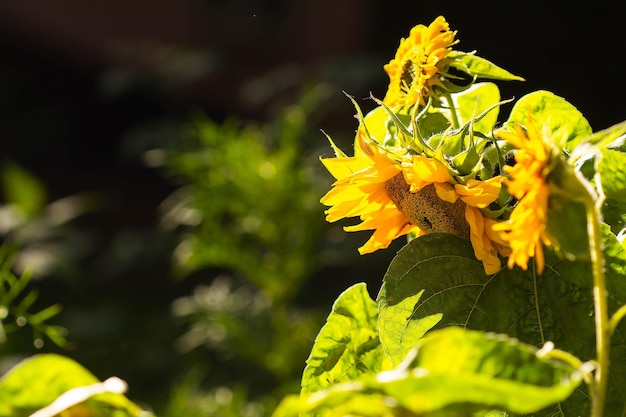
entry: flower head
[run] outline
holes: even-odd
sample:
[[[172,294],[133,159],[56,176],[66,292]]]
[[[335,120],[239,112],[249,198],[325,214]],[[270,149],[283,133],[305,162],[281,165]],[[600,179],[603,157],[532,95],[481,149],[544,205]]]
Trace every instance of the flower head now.
[[[548,204],[548,198],[550,194],[550,187],[546,180],[549,170],[549,159],[552,149],[551,145],[547,142],[541,132],[529,120],[525,130],[520,124],[516,124],[511,130],[500,130],[496,135],[507,141],[518,149],[515,155],[515,166],[504,166],[504,170],[511,178],[504,180],[510,194],[519,200],[512,212],[509,219],[493,226],[493,230],[499,233],[501,238],[510,246],[511,252],[508,262],[509,269],[516,265],[526,270],[530,258],[535,256],[538,272],[542,273],[544,266],[544,257],[542,243],[549,246],[551,243],[546,231]]]
[[[438,75],[442,72],[445,57],[449,54],[451,47],[455,42],[456,31],[450,31],[449,26],[444,17],[439,16],[427,27],[421,24],[416,26],[411,30],[408,38],[402,38],[394,59],[383,67],[390,78],[388,90],[383,102],[390,107],[396,107],[407,108],[415,104],[425,105],[425,97],[432,94],[432,86],[441,85]]]
[[[322,162],[328,170],[337,180],[330,191],[321,199],[322,203],[331,207],[325,211],[327,221],[333,222],[343,218],[359,216],[362,222],[354,226],[344,227],[346,231],[374,230],[373,236],[358,250],[362,254],[370,253],[388,247],[393,240],[417,229],[410,221],[397,207],[388,194],[388,183],[401,172],[400,164],[381,152],[377,147],[372,144],[368,143],[363,129],[359,129],[356,142],[355,157],[349,157],[344,154],[338,154],[336,158],[323,158]]]
[[[470,180],[465,184],[457,183],[443,163],[436,159],[421,155],[390,157],[369,139],[364,128],[359,128],[355,144],[355,156],[348,157],[336,148],[337,157],[321,159],[325,166],[337,180],[330,191],[321,199],[322,203],[331,207],[325,211],[327,221],[333,222],[343,218],[359,216],[362,222],[356,225],[345,227],[346,231],[374,230],[373,236],[358,251],[364,254],[388,247],[393,240],[411,232],[417,235],[435,232],[449,233],[468,238],[472,243],[476,257],[483,263],[486,273],[492,274],[500,270],[501,266],[498,254],[506,255],[506,244],[490,227],[497,221],[483,216],[481,209],[486,207],[498,198],[503,177],[495,177],[486,181]]]
[[[507,251],[505,242],[496,234],[491,231],[491,225],[496,223],[496,220],[484,217],[481,210],[487,207],[499,197],[503,177],[497,176],[485,181],[470,180],[465,184],[457,183],[452,177],[445,166],[436,159],[415,155],[410,163],[404,163],[403,168],[408,190],[400,207],[413,224],[417,224],[424,233],[433,232],[446,232],[469,238],[473,246],[475,255],[482,263],[487,274],[494,274],[502,268],[498,254],[506,255]]]

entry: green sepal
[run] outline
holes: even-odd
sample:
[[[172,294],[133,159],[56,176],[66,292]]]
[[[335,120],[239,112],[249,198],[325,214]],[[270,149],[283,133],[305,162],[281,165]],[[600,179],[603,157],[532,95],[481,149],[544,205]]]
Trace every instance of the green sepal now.
[[[460,176],[465,176],[473,174],[477,166],[481,160],[481,156],[478,152],[474,142],[471,130],[468,135],[470,137],[469,141],[470,143],[468,147],[464,150],[460,152],[452,158],[452,164],[456,169]]]
[[[382,106],[378,106],[365,115],[362,122],[370,138],[376,143],[386,147],[394,147],[398,145],[400,135],[410,136],[410,132],[405,128],[400,117],[398,117],[398,121],[396,121],[390,117],[386,109]]]
[[[405,124],[402,119],[405,119],[410,116],[400,113],[396,113],[382,101],[373,96],[370,97],[382,108],[386,111],[400,135],[396,144],[394,141],[394,146],[400,145],[401,147],[406,148],[410,146],[418,146],[421,152],[427,152],[431,151],[424,141],[423,137],[418,134],[418,132],[411,132],[408,127],[414,123]],[[428,106],[426,106],[419,115],[427,113]],[[415,118],[411,117],[412,121],[420,117],[418,116]]]
[[[416,120],[417,134],[423,138],[428,138],[427,143],[432,149],[436,148],[438,144],[434,142],[434,147],[432,147],[430,138],[447,130],[450,126],[450,121],[442,114],[438,112],[434,113],[427,113]]]

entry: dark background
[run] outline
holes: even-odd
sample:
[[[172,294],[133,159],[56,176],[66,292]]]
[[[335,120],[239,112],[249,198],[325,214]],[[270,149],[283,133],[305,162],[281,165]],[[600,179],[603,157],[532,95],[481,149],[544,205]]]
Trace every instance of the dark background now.
[[[445,15],[461,41],[456,48],[477,53],[526,78],[527,82],[502,84],[503,97],[518,96],[537,89],[549,89],[578,106],[596,131],[623,120],[624,71],[623,22],[615,6],[596,2],[577,5],[566,2],[438,2],[331,0],[307,1],[226,1],[210,0],[113,2],[109,1],[40,1],[32,2],[0,2],[0,151],[3,157],[15,158],[45,178],[54,196],[62,196],[80,189],[85,182],[114,188],[126,187],[146,195],[135,195],[139,206],[144,198],[160,199],[159,184],[151,183],[151,174],[133,164],[133,160],[120,161],[121,144],[138,126],[185,117],[190,108],[199,107],[217,121],[231,115],[256,119],[268,118],[281,93],[311,80],[332,79],[337,87],[336,96],[343,101],[341,89],[358,97],[384,94],[387,78],[381,67],[392,57],[400,38],[416,23],[428,23],[439,14]],[[274,91],[255,87],[254,81],[264,76],[273,80]],[[336,120],[348,127],[353,121],[340,115],[322,127],[328,132]],[[342,110],[349,114],[353,109],[346,100]]]
[[[137,0],[130,2],[103,0],[0,1],[0,161],[16,161],[42,180],[52,201],[75,194],[97,192],[104,201],[102,211],[79,219],[88,247],[81,269],[64,271],[73,285],[40,284],[49,286],[48,299],[84,312],[81,318],[66,324],[78,334],[91,338],[89,346],[99,346],[80,357],[101,378],[117,373],[129,381],[140,399],[152,387],[177,364],[169,360],[171,331],[166,325],[158,338],[163,347],[154,349],[154,323],[169,321],[169,303],[177,296],[186,295],[202,277],[179,283],[169,278],[169,255],[175,243],[171,237],[155,233],[159,204],[176,188],[157,171],[146,166],[141,153],[168,137],[175,126],[188,118],[190,111],[200,109],[218,122],[233,117],[262,121],[270,119],[278,107],[290,103],[302,85],[326,81],[332,90],[329,107],[317,127],[336,137],[350,138],[355,127],[352,107],[341,90],[360,98],[384,95],[388,79],[381,67],[392,58],[400,39],[417,23],[428,24],[441,13],[458,32],[458,50],[474,51],[528,81],[500,84],[503,98],[517,97],[544,88],[566,98],[585,115],[596,131],[626,119],[624,72],[625,54],[623,16],[615,6],[596,1],[578,5],[572,2],[458,2],[326,0],[306,1]],[[331,283],[331,290],[320,292],[321,303],[329,305],[351,279],[379,281],[394,251],[371,257],[368,277],[351,276]],[[117,311],[98,302],[103,298],[134,306],[131,313],[146,324],[145,329],[119,329],[107,317]],[[327,145],[323,134],[319,134],[320,148]],[[107,350],[116,343],[114,356]]]

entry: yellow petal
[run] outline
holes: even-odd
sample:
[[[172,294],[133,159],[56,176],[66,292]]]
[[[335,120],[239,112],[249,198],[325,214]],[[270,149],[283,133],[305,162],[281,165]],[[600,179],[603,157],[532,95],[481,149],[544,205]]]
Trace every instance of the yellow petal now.
[[[501,262],[497,255],[498,252],[485,230],[485,220],[482,214],[478,208],[466,205],[465,213],[465,217],[470,227],[470,240],[472,244],[476,258],[482,262],[486,274],[490,275],[498,272],[501,268]]]
[[[320,160],[333,177],[339,180],[347,177],[369,166],[372,162],[365,158],[345,157],[338,157],[334,158],[320,158]]]
[[[451,203],[455,203],[458,197],[457,192],[456,194],[455,189],[452,184],[446,183],[435,183],[435,189],[438,197],[444,201]]]
[[[485,181],[469,180],[466,185],[456,183],[454,187],[456,192],[465,203],[474,207],[485,208],[499,197],[501,186],[504,177],[498,176]]]

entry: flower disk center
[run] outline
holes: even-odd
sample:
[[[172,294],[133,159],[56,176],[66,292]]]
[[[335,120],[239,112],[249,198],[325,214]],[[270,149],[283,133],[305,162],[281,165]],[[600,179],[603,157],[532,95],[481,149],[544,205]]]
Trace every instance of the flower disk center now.
[[[413,48],[409,54],[408,58],[404,63],[402,67],[400,79],[400,88],[407,93],[413,85],[422,67],[426,62],[427,58],[425,52],[422,48]]]
[[[399,173],[385,183],[385,192],[397,207],[410,221],[414,225],[418,227],[425,233],[441,232],[449,233],[468,238],[470,234],[469,225],[465,218],[465,203],[459,199],[454,203],[450,203],[439,198],[433,184],[424,187],[416,193],[409,192],[409,186],[404,179],[403,174]]]

